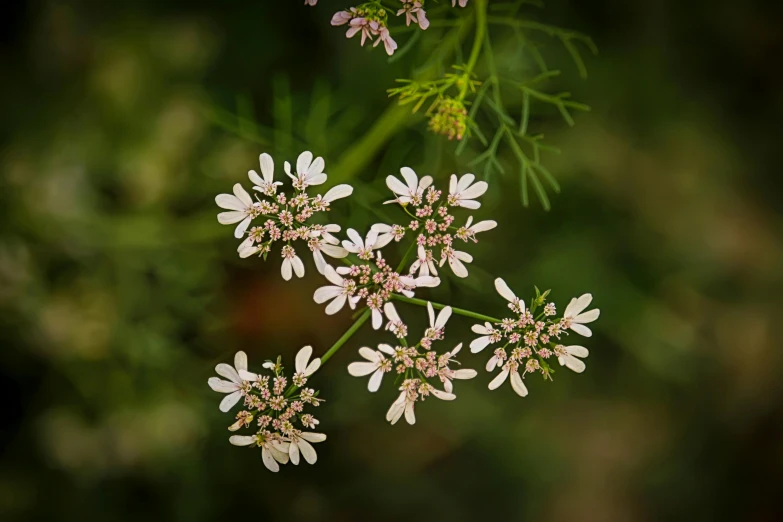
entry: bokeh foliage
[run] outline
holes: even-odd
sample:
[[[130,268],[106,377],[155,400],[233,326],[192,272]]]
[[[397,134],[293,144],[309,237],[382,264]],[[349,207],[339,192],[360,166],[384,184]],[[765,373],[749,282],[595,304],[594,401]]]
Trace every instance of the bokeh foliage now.
[[[457,388],[456,403],[424,403],[416,427],[386,425],[382,416],[394,396],[390,389],[372,396],[344,370],[358,347],[384,338],[368,330],[344,347],[319,374],[319,387],[327,401],[319,413],[328,441],[320,446],[317,466],[266,473],[256,453],[229,446],[217,396],[205,386],[215,364],[243,348],[256,363],[281,352],[288,360],[305,343],[324,351],[351,322],[345,313],[330,321],[310,296],[321,282],[312,269],[304,281],[283,283],[275,263],[238,259],[229,229],[216,224],[214,195],[243,180],[264,150],[281,163],[306,147],[325,157],[331,181],[355,184],[355,198],[335,209],[335,220],[361,228],[400,216],[378,204],[388,197],[382,180],[405,164],[444,183],[451,172],[467,172],[470,155],[455,155],[457,144],[427,133],[423,120],[394,105],[385,92],[397,79],[425,72],[440,34],[435,26],[396,61],[362,48],[327,23],[341,3],[322,0],[315,9],[292,0],[278,2],[150,1],[104,2],[72,0],[16,2],[2,19],[2,144],[0,156],[0,334],[4,397],[0,486],[0,519],[210,519],[231,516],[321,520],[476,519],[595,520],[779,520],[777,495],[783,482],[781,359],[777,338],[783,258],[778,164],[783,85],[776,58],[783,54],[778,18],[751,3],[710,2],[552,1],[536,17],[591,34],[602,50],[598,58],[585,58],[591,75],[583,82],[566,48],[552,49],[549,66],[564,71],[559,80],[593,109],[567,128],[556,111],[535,113],[535,121],[563,152],[546,163],[562,186],[550,212],[521,206],[517,176],[495,175],[478,217],[498,220],[493,240],[480,243],[466,284],[447,278],[432,298],[497,314],[505,306],[489,288],[492,278],[501,274],[514,289],[551,288],[558,303],[589,290],[602,310],[583,376],[558,371],[555,383],[530,382],[530,396],[521,400],[508,389],[486,392],[486,374]],[[498,68],[529,67],[513,42],[498,33]],[[469,339],[470,322],[455,318],[446,338],[449,343]],[[424,321],[421,309],[399,307],[414,329]],[[481,369],[485,357],[469,357],[464,363]],[[368,156],[368,143],[383,138],[384,145]],[[498,159],[513,165],[513,150]]]

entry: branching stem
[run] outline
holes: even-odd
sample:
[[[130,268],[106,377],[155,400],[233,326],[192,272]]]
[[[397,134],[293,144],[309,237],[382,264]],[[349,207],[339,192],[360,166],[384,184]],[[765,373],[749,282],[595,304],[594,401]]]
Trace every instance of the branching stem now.
[[[403,302],[420,306],[426,307],[428,301],[435,309],[441,309],[450,305],[446,305],[416,298],[411,298],[396,294],[392,294],[392,299]],[[487,321],[495,323],[501,322],[501,320],[490,316],[455,307],[451,307],[453,312],[454,313],[483,321]]]

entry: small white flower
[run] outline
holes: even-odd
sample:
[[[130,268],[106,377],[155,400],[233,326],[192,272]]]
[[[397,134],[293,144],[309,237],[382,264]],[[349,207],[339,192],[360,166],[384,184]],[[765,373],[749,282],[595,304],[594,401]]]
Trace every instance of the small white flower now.
[[[489,383],[488,387],[490,390],[494,390],[504,383],[506,379],[510,376],[511,385],[513,389],[519,396],[524,397],[528,395],[528,391],[518,371],[518,367],[515,361],[509,361],[503,366],[503,371],[499,374]]]
[[[456,0],[452,0],[452,7],[455,7],[457,3],[457,1],[459,1],[459,3],[460,7],[464,8],[467,4],[468,0]]]
[[[416,205],[421,203],[422,197],[424,190],[432,184],[433,180],[431,176],[424,176],[419,181],[415,172],[410,167],[404,167],[399,170],[405,182],[404,184],[397,178],[391,175],[387,176],[386,181],[387,186],[391,191],[397,195],[396,199],[384,202],[387,204],[392,203],[408,204],[412,202]]]
[[[259,155],[260,168],[263,176],[263,180],[254,169],[248,172],[248,176],[251,182],[254,183],[253,189],[265,194],[274,193],[277,186],[282,185],[282,182],[273,182],[274,172],[274,162],[272,157],[268,153],[263,153]]]
[[[222,212],[218,214],[218,221],[222,224],[230,224],[239,223],[235,229],[234,236],[238,239],[242,237],[253,218],[259,214],[256,205],[250,196],[241,185],[237,183],[233,188],[234,195],[226,194],[221,194],[216,196],[215,200],[218,206],[230,212]]]
[[[590,304],[592,300],[592,294],[584,294],[578,298],[573,298],[566,308],[563,316],[568,328],[581,335],[587,337],[592,336],[592,331],[587,327],[583,325],[592,322],[598,319],[600,313],[600,309],[594,309],[587,312],[583,312]]]
[[[438,275],[435,262],[432,256],[432,251],[425,249],[423,245],[419,245],[417,251],[417,259],[411,264],[410,273],[412,274],[418,270],[420,276],[429,276],[431,275],[436,276]]]
[[[580,358],[586,358],[589,354],[588,348],[576,345],[571,346],[558,346],[556,352],[558,355],[558,360],[561,366],[565,366],[577,373],[582,373],[586,367],[584,362]]]
[[[341,231],[341,226],[334,224],[330,224],[322,227],[311,232],[311,238],[308,244],[313,253],[314,262],[319,273],[323,274],[327,264],[322,254],[326,254],[333,258],[345,258],[348,254],[347,250],[339,246],[340,242],[337,238],[330,234]]]
[[[355,229],[348,229],[347,234],[350,240],[343,240],[342,244],[344,249],[351,253],[356,253],[362,260],[370,260],[373,256],[373,249],[381,248],[377,244],[378,232],[371,229],[367,234],[367,235],[364,241]]]
[[[374,42],[373,47],[377,47],[379,43],[383,42],[386,52],[391,57],[398,46],[396,42],[392,37],[387,27],[381,27],[379,26],[376,30],[376,34],[378,34],[378,39]],[[373,24],[377,22],[370,22]]]
[[[493,342],[493,338],[497,332],[489,322],[485,322],[485,325],[472,325],[471,330],[475,333],[482,335],[471,342],[470,347],[472,353],[477,353],[483,350],[487,346]]]
[[[484,220],[472,225],[473,220],[473,216],[469,216],[464,228],[465,235],[464,239],[458,231],[457,236],[467,241],[467,239],[471,239],[476,243],[475,235],[478,233],[491,230],[497,227],[497,222],[493,220]]]
[[[445,367],[439,374],[440,378],[444,385],[444,390],[450,394],[453,390],[453,385],[452,380],[456,379],[463,380],[471,379],[477,376],[477,371],[473,369],[465,369],[453,370]],[[450,362],[462,348],[462,343],[460,343],[452,350],[446,354],[449,361]]]
[[[468,277],[468,270],[463,263],[470,263],[473,261],[473,257],[469,254],[465,252],[455,250],[452,248],[444,248],[441,253],[441,260],[439,266],[443,266],[447,260],[452,271],[457,277],[464,278]]]
[[[326,308],[326,315],[333,315],[343,308],[347,301],[352,310],[358,300],[352,296],[354,281],[343,279],[331,265],[325,265],[323,274],[332,285],[318,288],[314,294],[314,300],[318,305],[330,300],[331,302]]]
[[[384,312],[388,320],[386,328],[399,338],[404,338],[407,334],[407,327],[400,318],[392,302],[386,302],[384,305]]]
[[[522,315],[525,311],[525,303],[514,294],[502,278],[497,278],[495,281],[495,288],[500,295],[510,303],[509,308],[516,313]]]
[[[287,175],[295,182],[294,186],[299,190],[303,190],[309,186],[313,186],[322,184],[327,180],[327,176],[323,171],[325,163],[322,157],[318,157],[313,160],[313,155],[309,150],[301,153],[298,157],[296,165],[296,175],[291,173],[291,166],[289,162],[284,162],[284,169]]]
[[[416,421],[414,409],[416,399],[411,397],[411,394],[407,391],[403,390],[391,406],[386,415],[386,420],[393,425],[397,422],[404,413],[406,421],[411,425],[414,425]],[[457,397],[453,394],[439,390],[426,384],[421,385],[429,387],[429,393],[442,400],[453,400]]]
[[[281,256],[282,254],[283,260],[281,267],[281,272],[283,279],[287,281],[292,278],[292,271],[300,278],[304,277],[305,270],[303,262],[296,254],[295,250],[289,245],[285,245],[282,249]]]
[[[245,389],[247,384],[246,380],[241,377],[240,374],[247,371],[247,357],[244,351],[240,351],[235,354],[234,363],[234,367],[225,363],[218,364],[215,369],[216,373],[229,380],[228,381],[214,377],[209,378],[208,383],[211,389],[217,392],[227,394],[221,402],[219,406],[220,411],[227,412],[235,405],[245,393]]]
[[[321,433],[307,432],[298,432],[291,435],[288,455],[292,464],[299,465],[299,457],[300,453],[309,464],[314,464],[317,460],[317,455],[315,449],[309,444],[322,442],[326,439],[326,435]]]
[[[475,175],[471,174],[466,174],[458,179],[456,175],[451,174],[448,201],[449,205],[473,209],[478,209],[481,205],[479,202],[474,200],[484,194],[488,188],[488,184],[483,181],[472,183],[475,179]]]
[[[426,30],[429,26],[429,21],[426,16],[426,13],[422,6],[422,2],[417,0],[401,0],[403,4],[403,8],[397,11],[396,15],[399,16],[405,13],[406,17],[406,26],[409,26],[411,22],[418,24],[422,30]]]
[[[265,441],[262,434],[258,434],[253,436],[234,435],[229,438],[229,442],[233,445],[238,446],[245,446],[256,445],[262,448],[262,459],[264,464],[271,472],[279,472],[279,464],[287,464],[289,460],[289,443],[278,441]]]
[[[368,383],[368,391],[373,392],[378,390],[381,384],[384,373],[391,370],[391,362],[384,357],[383,353],[394,356],[394,348],[386,344],[378,344],[378,350],[373,350],[367,347],[363,347],[359,349],[359,354],[369,362],[354,362],[348,365],[348,370],[349,374],[356,377],[362,377],[373,373]]]

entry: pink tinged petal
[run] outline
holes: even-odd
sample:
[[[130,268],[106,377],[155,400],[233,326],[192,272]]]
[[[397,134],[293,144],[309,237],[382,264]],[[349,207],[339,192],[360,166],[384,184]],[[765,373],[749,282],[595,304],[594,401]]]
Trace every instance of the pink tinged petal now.
[[[401,182],[400,180],[393,176],[389,175],[386,179],[387,186],[392,192],[401,196],[408,195],[408,187]]]
[[[302,261],[297,255],[290,259],[295,273],[297,277],[302,278],[305,273],[305,269],[304,265]]]
[[[377,370],[371,377],[368,383],[368,390],[371,392],[376,392],[379,388],[381,384],[383,376],[383,372],[381,370]]]
[[[448,306],[442,309],[438,316],[434,326],[439,329],[444,327],[448,320],[452,314],[452,307]]]
[[[574,345],[570,346],[566,346],[565,348],[567,352],[571,355],[578,357],[585,358],[583,357],[588,357],[589,353],[588,349],[582,346]]]
[[[378,347],[379,350],[389,355],[394,355],[394,350],[390,345],[386,344],[379,344]]]
[[[270,155],[266,153],[262,153],[259,157],[260,165],[261,170],[265,180],[268,183],[273,181],[274,167],[274,163],[273,159]]]
[[[383,323],[383,316],[380,310],[372,309],[372,327],[376,330],[380,329]]]
[[[282,260],[281,269],[281,274],[284,280],[289,281],[292,277],[292,266],[291,261],[288,257]]]
[[[351,38],[361,30],[361,27],[357,26],[352,26],[347,30],[346,34],[346,38]]]
[[[313,352],[312,346],[306,346],[299,350],[295,358],[295,368],[297,373],[302,373],[304,372],[311,357]]]
[[[433,396],[442,400],[445,400],[450,401],[456,399],[456,397],[454,394],[436,389],[433,388],[431,391]]]
[[[514,371],[511,375],[511,384],[513,389],[519,396],[524,397],[528,395],[528,391],[523,381],[518,372]]]
[[[341,184],[334,187],[327,192],[323,197],[323,201],[330,202],[339,199],[347,197],[351,195],[353,191],[353,187],[349,185],[345,184]]]
[[[348,365],[348,370],[349,374],[355,377],[363,377],[375,372],[377,368],[377,364],[372,362],[353,362]]]
[[[487,372],[490,372],[494,370],[498,362],[498,357],[496,356],[492,356],[487,363],[485,368]]]
[[[229,438],[229,442],[233,445],[238,446],[247,446],[255,444],[255,437],[251,436],[234,435]]]
[[[291,441],[289,448],[289,457],[292,464],[297,465],[299,464],[300,456],[299,447],[296,441]]]
[[[262,459],[264,464],[270,471],[275,472],[279,472],[279,465],[272,455],[270,451],[266,448],[262,448]]]
[[[489,337],[485,336],[484,337],[480,337],[474,340],[470,344],[470,349],[472,353],[477,353],[481,351],[489,345],[490,341]]]
[[[220,411],[224,412],[228,412],[238,402],[242,396],[242,394],[239,390],[224,397],[219,406]]]
[[[225,194],[221,194],[216,196],[215,200],[218,206],[228,210],[243,211],[248,207],[240,200],[233,195]]]
[[[317,304],[321,304],[338,296],[342,293],[342,288],[335,286],[325,286],[317,289],[314,294],[314,300]]]
[[[568,357],[565,357],[565,364],[568,368],[577,373],[582,373],[586,367],[585,363],[581,360],[569,355]]]
[[[309,151],[304,151],[298,156],[296,166],[296,170],[297,174],[304,177],[307,173],[313,160],[313,154]]]
[[[312,465],[317,461],[317,454],[313,447],[307,441],[300,437],[300,439],[298,442],[299,448],[303,457],[304,457],[305,461]]]
[[[600,315],[600,309],[594,309],[587,312],[582,313],[573,318],[573,321],[579,323],[589,323],[594,321],[598,319]]]
[[[252,198],[247,192],[241,185],[242,184],[236,183],[233,188],[234,195],[247,207],[252,206],[253,202]]]
[[[417,14],[418,18],[418,22],[421,29],[425,30],[429,27],[430,23],[426,16],[426,12],[422,9],[420,9]]]
[[[387,36],[384,40],[384,44],[385,48],[386,51],[389,56],[392,56],[394,52],[397,48],[397,43],[393,40],[391,36]]]
[[[414,410],[414,402],[406,402],[405,407],[405,418],[409,425],[414,425],[416,421]]]
[[[508,376],[510,370],[504,370],[499,374],[489,383],[488,387],[490,390],[494,390],[504,383]]]
[[[449,393],[451,393],[453,390],[453,385],[451,380],[446,379],[444,383],[444,390]]]
[[[452,357],[457,354],[461,350],[462,346],[462,343],[459,343],[456,347],[449,352],[450,353]]]
[[[247,214],[243,211],[231,211],[229,212],[225,212],[219,213],[217,217],[219,223],[225,225],[237,223],[241,221],[247,217]]]
[[[242,384],[242,381],[239,376],[235,368],[228,364],[224,363],[219,363],[215,368],[216,373],[221,376],[224,377],[237,384]]]
[[[571,330],[585,337],[592,337],[592,331],[587,327],[581,324],[573,323],[569,326]]]
[[[335,13],[332,18],[330,22],[332,26],[339,26],[348,23],[351,18],[350,14],[344,11],[340,11]]]
[[[305,440],[311,443],[319,443],[324,441],[328,438],[324,433],[310,432],[304,432],[300,434],[300,438]]]
[[[238,373],[247,369],[248,366],[246,353],[243,351],[238,351],[235,355],[234,362],[234,366]]]
[[[344,306],[347,299],[347,296],[343,294],[339,295],[326,307],[325,312],[328,315],[333,315],[340,311]]]
[[[508,301],[513,303],[517,298],[502,278],[497,278],[495,281],[495,287],[497,291],[502,297]]]
[[[235,383],[223,380],[217,377],[212,377],[208,379],[208,384],[212,390],[221,393],[231,393],[238,390],[238,385]]]
[[[461,369],[455,371],[453,378],[463,380],[471,379],[477,376],[477,371],[473,369]]]
[[[328,265],[330,266],[325,267],[324,274],[328,281],[337,286],[341,286],[343,283],[343,279],[332,266]],[[347,267],[340,267],[343,268],[349,268]]]
[[[247,228],[252,220],[253,219],[249,216],[239,223],[235,229],[234,234],[235,238],[239,239],[243,237]]]

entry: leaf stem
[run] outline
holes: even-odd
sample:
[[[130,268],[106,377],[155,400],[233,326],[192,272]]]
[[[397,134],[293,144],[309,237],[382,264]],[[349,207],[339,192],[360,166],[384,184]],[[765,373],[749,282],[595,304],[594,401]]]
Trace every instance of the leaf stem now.
[[[370,317],[371,310],[369,308],[362,313],[348,330],[337,340],[321,358],[321,366],[327,361],[349,340]]]
[[[475,0],[476,31],[470,56],[464,69],[463,84],[460,91],[459,100],[464,99],[470,84],[470,77],[480,55],[481,48],[484,42],[487,25],[487,16],[486,12],[487,6],[487,0]]]
[[[410,298],[397,294],[392,294],[391,298],[398,301],[426,307],[428,301],[435,309],[441,309],[450,305],[446,305],[416,298]],[[453,312],[454,313],[483,321],[487,321],[497,323],[501,322],[501,320],[490,316],[455,307],[451,307]]]

